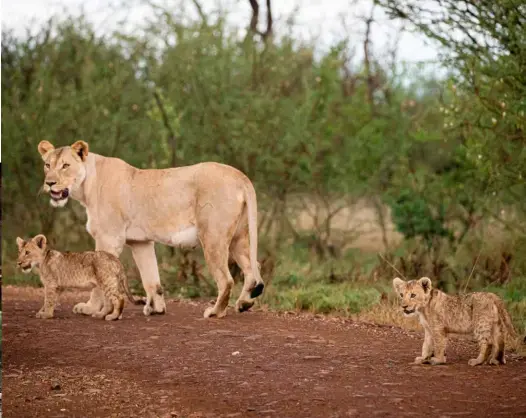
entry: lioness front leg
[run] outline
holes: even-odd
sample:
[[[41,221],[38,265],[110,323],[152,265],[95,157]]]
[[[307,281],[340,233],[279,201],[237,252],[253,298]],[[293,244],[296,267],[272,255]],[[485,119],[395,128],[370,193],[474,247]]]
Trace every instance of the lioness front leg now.
[[[433,342],[431,333],[426,327],[425,332],[424,340],[422,348],[422,353],[420,357],[416,357],[414,363],[419,364],[428,363],[430,359],[433,355]]]
[[[54,311],[58,297],[58,288],[51,286],[45,286],[45,298],[43,306],[37,313],[34,317],[41,319],[51,319],[54,315]]]
[[[163,294],[163,290],[161,285],[156,256],[153,242],[134,242],[129,244],[131,248],[134,260],[140,272],[141,280],[147,296],[146,304],[143,310],[144,315],[157,314],[164,314],[166,311],[166,306]]]

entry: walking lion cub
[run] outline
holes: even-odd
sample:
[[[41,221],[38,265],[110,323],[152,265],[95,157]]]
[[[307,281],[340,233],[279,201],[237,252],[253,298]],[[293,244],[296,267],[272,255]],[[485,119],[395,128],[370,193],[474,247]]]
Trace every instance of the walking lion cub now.
[[[91,316],[99,319],[116,320],[121,318],[124,305],[124,294],[133,304],[140,304],[144,302],[133,298],[127,284],[127,279],[122,265],[118,258],[104,251],[66,252],[62,253],[48,248],[46,236],[40,234],[27,241],[17,236],[16,240],[18,247],[18,266],[25,274],[30,273],[33,268],[37,268],[42,283],[45,289],[45,296],[44,305],[36,315],[37,318],[46,319],[53,318],[55,308],[59,292],[64,288],[79,288],[92,289],[97,286],[104,292],[105,302],[101,310]]]
[[[427,277],[423,277],[418,280],[403,281],[399,278],[393,279],[393,286],[401,300],[401,306],[405,316],[417,315],[424,329],[425,334],[421,357],[415,357],[415,363],[419,364],[428,363],[434,365],[444,364],[446,360],[445,353],[448,333],[467,334],[473,334],[479,345],[480,351],[478,357],[469,360],[468,364],[472,366],[479,365],[485,362],[492,365],[505,364],[505,358],[504,351],[506,330],[512,339],[517,337],[509,315],[505,308],[503,301],[495,294],[486,292],[478,292],[456,296],[448,295],[437,289],[432,288],[431,280]]]

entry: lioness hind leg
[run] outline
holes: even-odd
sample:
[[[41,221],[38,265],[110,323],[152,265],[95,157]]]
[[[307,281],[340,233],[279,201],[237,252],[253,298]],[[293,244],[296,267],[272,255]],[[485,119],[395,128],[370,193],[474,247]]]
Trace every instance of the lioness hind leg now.
[[[256,286],[256,282],[252,270],[249,255],[249,243],[247,234],[244,234],[239,237],[234,237],[230,247],[230,252],[231,256],[243,272],[244,282],[240,295],[236,302],[235,307],[237,312],[241,312],[249,310],[253,306],[255,301],[251,296],[251,293]]]
[[[206,309],[204,313],[204,317],[207,318],[214,316],[220,318],[226,315],[231,290],[234,284],[234,281],[230,273],[228,266],[228,245],[215,245],[209,242],[205,244],[203,241],[203,247],[208,270],[213,277],[217,285],[218,290],[218,294],[215,305]]]

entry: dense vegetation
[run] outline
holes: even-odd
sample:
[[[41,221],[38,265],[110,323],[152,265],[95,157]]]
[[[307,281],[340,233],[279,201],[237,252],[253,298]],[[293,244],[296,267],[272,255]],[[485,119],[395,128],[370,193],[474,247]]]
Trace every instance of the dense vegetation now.
[[[243,38],[226,26],[223,18],[202,17],[199,21],[182,20],[168,10],[157,9],[158,19],[137,36],[118,33],[101,37],[84,17],[53,21],[33,35],[18,39],[5,30],[2,37],[2,124],[4,160],[2,256],[7,282],[29,281],[16,275],[14,237],[45,233],[58,249],[79,250],[94,246],[85,229],[85,213],[74,201],[62,210],[51,210],[47,197],[38,195],[42,180],[41,163],[35,147],[43,138],[62,146],[83,138],[94,152],[121,158],[138,167],[169,167],[213,159],[238,167],[254,181],[259,198],[260,249],[264,279],[270,284],[262,302],[278,308],[356,313],[391,297],[390,280],[396,273],[411,277],[427,275],[448,292],[487,288],[504,296],[518,325],[526,326],[526,239],[524,181],[526,174],[526,50],[524,6],[510,0],[490,2],[443,1],[441,20],[427,18],[416,2],[380,1],[378,5],[442,44],[448,77],[435,78],[374,55],[369,49],[369,37],[363,39],[365,56],[361,64],[351,63],[349,42],[339,43],[315,60],[315,44],[301,43],[285,35],[273,33],[271,24],[263,34],[252,25]],[[189,253],[158,246],[158,254],[163,282],[173,294],[191,297],[212,295],[215,291],[199,252]],[[365,231],[346,218],[357,210],[369,212],[374,231]],[[126,253],[124,259],[139,291],[138,274]],[[364,245],[364,240],[377,236],[377,245]]]

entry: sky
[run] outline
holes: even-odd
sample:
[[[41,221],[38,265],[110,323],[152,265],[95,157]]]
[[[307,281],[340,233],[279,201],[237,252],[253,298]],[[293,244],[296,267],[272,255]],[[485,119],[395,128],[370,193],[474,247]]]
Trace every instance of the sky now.
[[[287,31],[287,22],[293,17],[292,35],[301,40],[317,39],[318,52],[322,52],[342,39],[349,39],[351,44],[355,46],[355,59],[359,59],[363,56],[362,43],[365,28],[362,17],[370,15],[373,0],[274,0],[272,5],[275,33],[283,33]],[[66,12],[78,14],[82,7],[88,19],[92,21],[99,32],[103,33],[117,28],[118,22],[124,18],[128,19],[126,29],[132,31],[151,15],[151,8],[147,7],[144,0],[103,0],[2,0],[1,5],[2,29],[13,29],[16,35],[24,36],[28,27],[33,31],[52,16],[64,16]],[[437,60],[437,49],[420,34],[405,31],[398,37],[400,23],[390,21],[378,8],[374,15],[376,22],[373,26],[371,39],[373,55],[379,56],[387,54],[395,40],[399,38],[397,60],[409,63],[432,62]],[[252,13],[248,0],[198,0],[206,13],[213,13],[219,7],[228,11],[227,22],[242,32],[248,25]],[[198,16],[191,0],[155,0],[155,4],[162,4],[176,11],[185,10],[191,17]],[[260,0],[260,24],[265,25],[265,0]]]
[[[346,37],[357,40],[357,46],[364,32],[364,26],[358,17],[370,14],[372,0],[274,0],[272,5],[276,32],[285,31],[287,18],[294,16],[294,28],[293,33],[297,38],[306,39],[317,38],[317,44],[323,49]],[[117,7],[116,0],[2,0],[2,27],[14,29],[16,34],[23,34],[29,23],[35,28],[54,14],[63,14],[64,8],[75,13],[83,6],[88,17],[102,31],[114,28],[118,20],[125,16],[129,19],[128,29],[132,30],[137,24],[141,24],[151,11],[142,0],[121,0],[120,4],[126,3],[127,7]],[[427,45],[422,34],[405,33],[400,39],[398,56],[400,60],[411,62],[422,62],[436,59],[438,51],[431,45]],[[219,5],[228,12],[228,21],[233,27],[246,28],[250,19],[251,9],[248,0],[198,0],[207,12],[213,12]],[[374,25],[372,35],[373,51],[379,54],[384,53],[396,37],[397,25],[387,19],[380,9],[376,9],[375,17],[379,22]],[[168,5],[173,11],[184,7],[189,13],[196,14],[191,0],[155,0],[155,3]],[[265,0],[260,0],[260,23],[264,25],[265,11]],[[358,57],[361,53],[361,47],[356,47]]]

